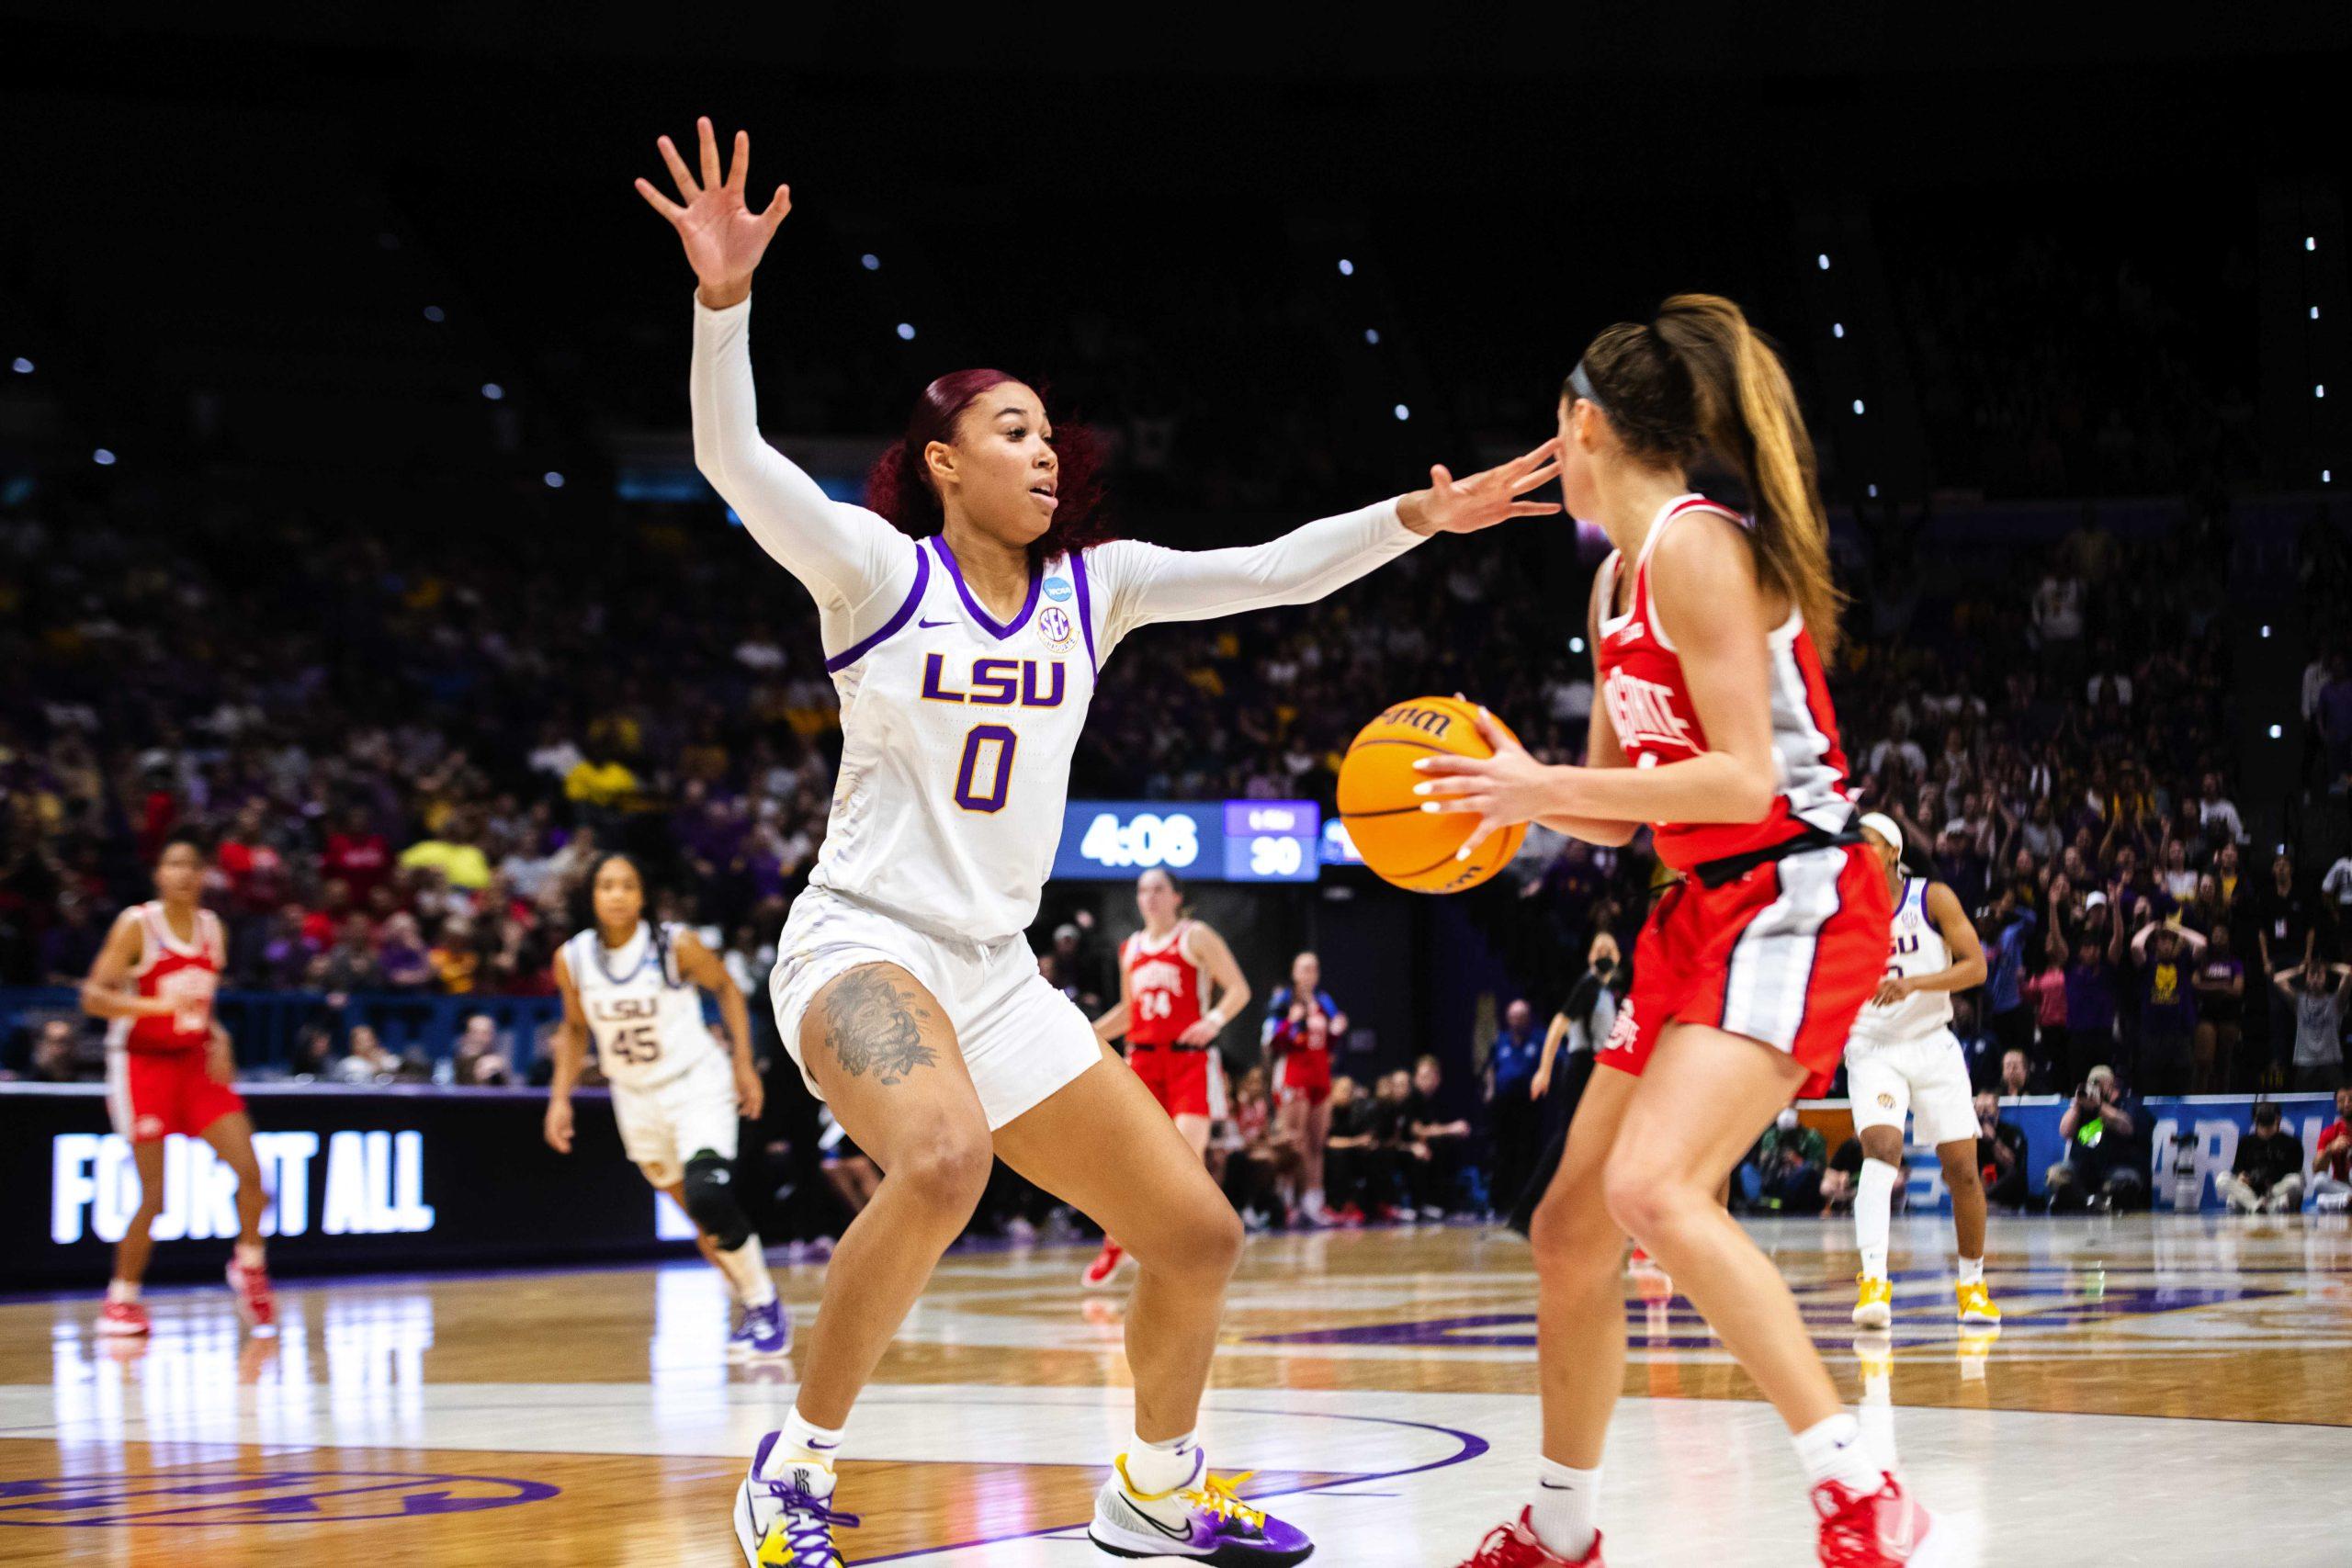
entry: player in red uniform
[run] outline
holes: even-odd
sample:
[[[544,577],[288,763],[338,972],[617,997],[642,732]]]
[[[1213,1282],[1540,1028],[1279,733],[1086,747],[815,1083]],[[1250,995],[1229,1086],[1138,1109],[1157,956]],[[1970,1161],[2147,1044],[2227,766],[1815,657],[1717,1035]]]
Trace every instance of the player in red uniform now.
[[[1424,760],[1430,808],[1477,813],[1470,846],[1506,825],[1535,819],[1590,841],[1622,845],[1648,822],[1659,857],[1683,876],[1658,897],[1636,946],[1634,987],[1576,1113],[1562,1163],[1533,1219],[1544,1454],[1534,1502],[1481,1545],[1475,1568],[1538,1568],[1601,1562],[1593,1508],[1603,1441],[1623,1376],[1623,1250],[1628,1233],[1665,1268],[1788,1423],[1814,1492],[1820,1562],[1838,1568],[1921,1565],[1944,1556],[1948,1538],[1867,1453],[1778,1271],[1714,1199],[1718,1185],[1791,1098],[1829,1083],[1850,1023],[1878,985],[1890,936],[1891,894],[1856,825],[1821,656],[1834,645],[1838,608],[1813,453],[1781,361],[1728,299],[1688,294],[1668,299],[1653,323],[1615,325],[1599,334],[1567,380],[1559,406],[1566,510],[1599,524],[1616,547],[1597,576],[1589,626],[1600,688],[1585,767],[1544,767],[1487,721],[1494,758]],[[1702,462],[1736,474],[1751,500],[1753,522],[1690,491],[1689,471]]]
[[[153,873],[158,899],[125,909],[117,919],[81,990],[85,1012],[113,1021],[108,1041],[108,1105],[116,1132],[130,1145],[141,1185],[141,1201],[119,1243],[98,1330],[104,1335],[140,1336],[151,1327],[138,1294],[152,1248],[149,1230],[164,1201],[164,1140],[174,1132],[202,1138],[235,1175],[240,1233],[227,1273],[242,1318],[258,1336],[276,1333],[276,1306],[266,1267],[261,1222],[266,1201],[243,1100],[231,1085],[235,1066],[229,1035],[213,1016],[213,1001],[225,955],[225,940],[219,918],[198,904],[207,865],[204,850],[190,837],[174,836],[162,848]]]
[[[1135,897],[1145,929],[1129,936],[1120,948],[1121,1000],[1094,1022],[1096,1036],[1107,1042],[1124,1033],[1129,1041],[1128,1062],[1197,1154],[1204,1158],[1212,1123],[1225,1114],[1224,1081],[1215,1041],[1231,1018],[1249,1003],[1250,988],[1229,947],[1212,927],[1182,915],[1182,891],[1174,874],[1156,867],[1138,876]],[[1116,1240],[1106,1235],[1102,1252],[1081,1276],[1089,1287],[1108,1283],[1125,1255]]]

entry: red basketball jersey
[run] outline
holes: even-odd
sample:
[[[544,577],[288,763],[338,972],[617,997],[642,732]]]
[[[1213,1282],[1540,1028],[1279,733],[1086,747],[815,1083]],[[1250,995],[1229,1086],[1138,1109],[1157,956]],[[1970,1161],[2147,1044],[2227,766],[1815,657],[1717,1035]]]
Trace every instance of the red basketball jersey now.
[[[1131,1004],[1126,1035],[1131,1045],[1157,1046],[1176,1044],[1181,1035],[1202,1017],[1203,979],[1200,968],[1186,951],[1192,921],[1182,921],[1156,945],[1140,931],[1127,938],[1122,947],[1122,963],[1128,976]]]
[[[209,1043],[214,996],[225,960],[225,940],[219,918],[207,908],[198,910],[195,940],[185,943],[172,934],[160,902],[150,902],[135,907],[142,936],[142,952],[131,973],[138,996],[170,999],[178,1010],[167,1016],[117,1019],[109,1034],[109,1044],[139,1052],[179,1052],[201,1050]]]
[[[1815,829],[1833,833],[1846,827],[1854,808],[1846,789],[1847,771],[1819,653],[1796,610],[1768,637],[1770,716],[1780,788],[1765,818],[1754,823],[1652,824],[1659,857],[1677,870],[1781,844]],[[1623,752],[1636,768],[1694,759],[1708,749],[1675,646],[1657,617],[1649,581],[1650,563],[1659,539],[1679,518],[1693,512],[1712,512],[1743,523],[1729,508],[1693,494],[1669,501],[1653,524],[1636,563],[1626,611],[1613,614],[1623,554],[1615,551],[1601,565],[1597,591],[1602,614],[1598,658],[1604,705]]]

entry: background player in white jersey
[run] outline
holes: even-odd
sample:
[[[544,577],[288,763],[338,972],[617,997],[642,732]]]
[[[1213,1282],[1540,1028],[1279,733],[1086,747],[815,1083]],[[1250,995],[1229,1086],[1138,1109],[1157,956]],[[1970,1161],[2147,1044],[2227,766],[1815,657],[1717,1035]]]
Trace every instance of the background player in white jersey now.
[[[1243,1503],[1208,1471],[1193,1430],[1243,1226],[1190,1145],[1069,1001],[1041,977],[1024,940],[1060,833],[1071,759],[1102,658],[1140,626],[1317,600],[1439,532],[1465,532],[1558,509],[1518,499],[1555,476],[1554,445],[1464,480],[1433,468],[1430,488],[1307,525],[1257,547],[1187,553],[1104,537],[1086,500],[1087,464],[1064,461],[1038,395],[999,371],[959,371],[926,389],[904,440],[876,467],[867,510],[837,502],[759,436],[747,338],[752,275],[790,203],[783,186],[758,216],[743,199],[749,138],[738,132],[729,173],[704,118],[698,180],[665,137],[659,143],[684,206],[640,179],[639,192],[674,226],[697,277],[692,389],[696,462],[755,540],[813,594],[841,704],[844,747],[821,855],[783,931],[771,987],[782,1037],[808,1083],[886,1176],[835,1249],[788,1423],[763,1439],[736,1502],[735,1527],[746,1561],[835,1568],[832,1456],[851,1408],[943,1254],[976,1208],[996,1156],[1122,1239],[1141,1266],[1125,1334],[1136,1397],[1135,1441],[1098,1495],[1091,1538],[1113,1556],[1173,1557],[1234,1567],[1297,1562],[1313,1549],[1301,1531]],[[971,265],[1013,268],[1015,258],[973,256]]]
[[[1122,942],[1119,954],[1121,998],[1094,1024],[1094,1033],[1107,1043],[1124,1034],[1129,1042],[1128,1063],[1196,1153],[1205,1160],[1212,1124],[1226,1115],[1223,1068],[1216,1042],[1230,1020],[1247,1007],[1251,990],[1227,942],[1207,923],[1182,916],[1182,887],[1171,872],[1153,867],[1137,877],[1136,898],[1145,927]],[[1115,1273],[1125,1254],[1117,1240],[1106,1235],[1102,1251],[1082,1275],[1083,1284],[1101,1287]]]
[[[1845,1055],[1852,1114],[1864,1156],[1853,1207],[1861,1266],[1853,1323],[1863,1329],[1884,1329],[1890,1325],[1892,1291],[1887,1264],[1892,1195],[1902,1179],[1905,1117],[1912,1117],[1919,1142],[1935,1147],[1952,1201],[1958,1245],[1957,1311],[1966,1325],[1996,1325],[2000,1319],[1983,1279],[1987,1202],[1975,1160],[1978,1130],[1965,1056],[1951,1029],[1952,994],[1984,982],[1987,968],[1976,931],[1950,886],[1903,872],[1901,829],[1886,816],[1871,812],[1860,824],[1886,867],[1894,900],[1888,965],[1875,998],[1856,1017]]]
[[[628,855],[613,852],[598,862],[590,879],[594,924],[566,942],[553,964],[565,1011],[554,1041],[555,1067],[545,1122],[545,1139],[560,1153],[571,1153],[574,1133],[572,1096],[592,1036],[626,1152],[651,1183],[679,1203],[695,1224],[704,1254],[719,1269],[742,1311],[728,1342],[730,1356],[778,1357],[789,1348],[789,1326],[755,1233],[736,1195],[732,1164],[737,1155],[739,1116],[757,1120],[763,1106],[763,1087],[752,1054],[748,1009],[719,959],[685,926],[646,919],[642,875]],[[700,994],[706,989],[717,997],[732,1051],[722,1050],[705,1021]]]

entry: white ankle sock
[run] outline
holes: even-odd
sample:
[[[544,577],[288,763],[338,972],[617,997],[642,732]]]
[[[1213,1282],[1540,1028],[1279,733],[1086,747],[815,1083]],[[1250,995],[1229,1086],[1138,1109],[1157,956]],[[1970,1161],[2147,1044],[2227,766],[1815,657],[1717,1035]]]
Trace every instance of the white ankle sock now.
[[[116,1279],[109,1281],[106,1299],[110,1303],[135,1303],[139,1298],[141,1287],[139,1282]]]
[[[1876,1492],[1882,1483],[1882,1472],[1870,1454],[1860,1425],[1853,1416],[1842,1412],[1798,1433],[1792,1438],[1810,1488],[1833,1480],[1860,1495]]]
[[[1985,1269],[1982,1257],[1974,1258],[1962,1258],[1958,1260],[1957,1281],[1962,1285],[1982,1284]]]
[[[1900,1175],[1894,1167],[1883,1161],[1865,1158],[1857,1180],[1853,1210],[1858,1245],[1861,1255],[1861,1273],[1872,1279],[1887,1279],[1887,1256],[1892,1195]]]
[[[234,1258],[242,1267],[258,1270],[266,1266],[266,1249],[263,1243],[239,1241],[234,1247]]]
[[[1188,1433],[1179,1438],[1155,1443],[1136,1438],[1125,1457],[1125,1470],[1130,1490],[1144,1495],[1164,1493],[1193,1483],[1202,1466],[1202,1454],[1194,1434]]]
[[[1547,1459],[1539,1460],[1539,1482],[1531,1515],[1533,1530],[1547,1550],[1573,1562],[1579,1561],[1589,1551],[1597,1532],[1596,1517],[1600,1469],[1577,1470]]]
[[[796,1406],[789,1415],[770,1454],[768,1468],[772,1471],[781,1465],[815,1462],[830,1469],[842,1439],[842,1429],[818,1427],[802,1416]]]
[[[715,1249],[713,1255],[739,1303],[748,1308],[763,1307],[775,1301],[776,1294],[759,1236],[752,1235],[732,1251]]]

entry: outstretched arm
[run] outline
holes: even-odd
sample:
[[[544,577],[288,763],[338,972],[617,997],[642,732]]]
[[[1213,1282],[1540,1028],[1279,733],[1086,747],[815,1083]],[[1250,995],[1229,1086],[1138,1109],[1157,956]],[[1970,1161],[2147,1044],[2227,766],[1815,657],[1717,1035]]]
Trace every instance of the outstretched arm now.
[[[1456,480],[1442,466],[1431,469],[1431,486],[1396,499],[1309,524],[1261,546],[1204,551],[1179,551],[1129,540],[1099,547],[1089,558],[1105,593],[1104,649],[1137,627],[1153,622],[1195,620],[1278,605],[1311,603],[1358,579],[1436,533],[1470,533],[1512,517],[1553,514],[1559,507],[1519,499],[1556,478],[1555,442],[1548,442],[1510,463]]]
[[[736,132],[731,171],[722,177],[716,137],[708,118],[697,120],[701,175],[698,180],[666,135],[657,143],[684,204],[672,201],[645,178],[635,182],[639,194],[674,228],[697,278],[690,390],[696,465],[764,550],[802,581],[828,614],[827,644],[842,647],[886,619],[903,599],[915,570],[913,545],[879,516],[829,499],[812,478],[761,438],[748,344],[752,276],[790,206],[789,187],[778,186],[765,211],[754,215],[746,205],[749,133]]]

